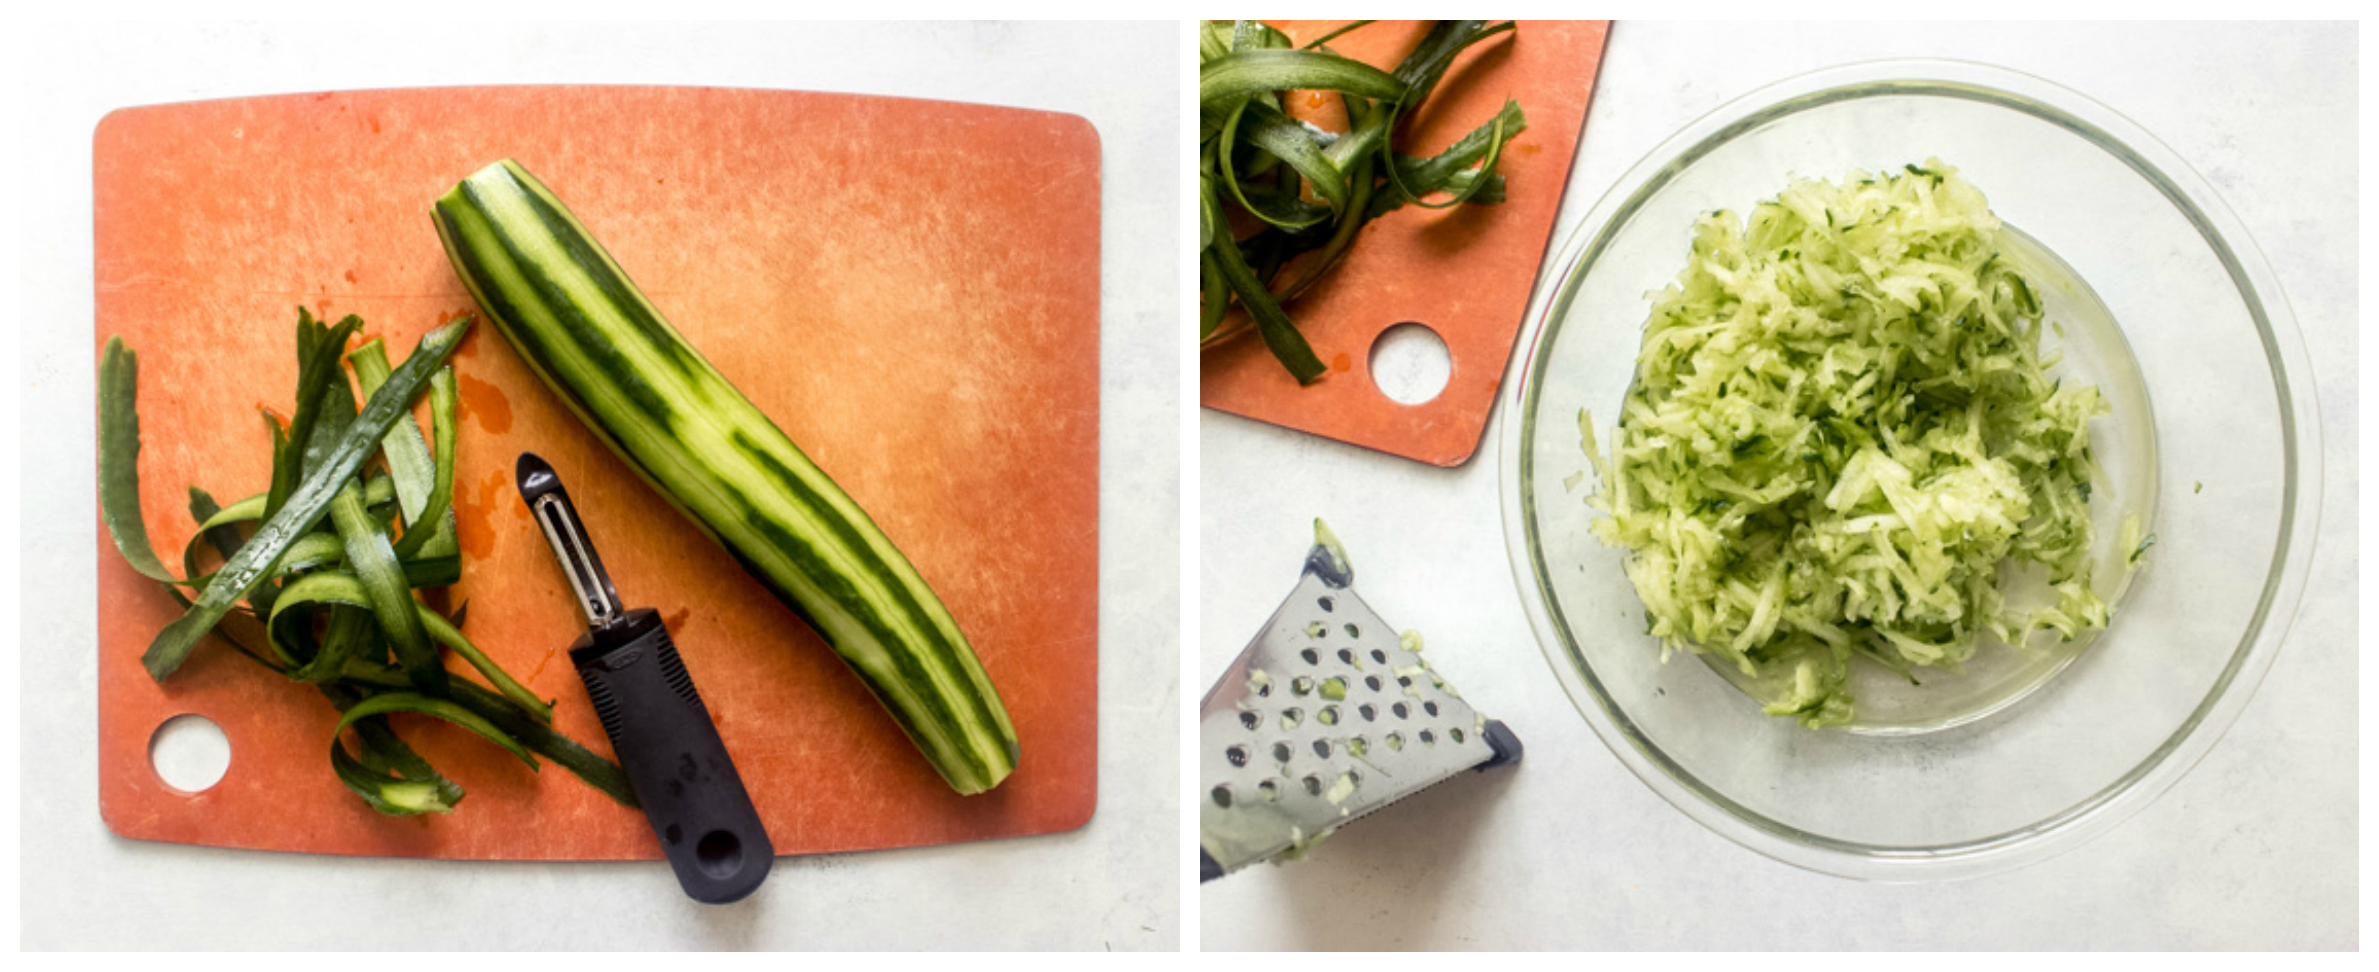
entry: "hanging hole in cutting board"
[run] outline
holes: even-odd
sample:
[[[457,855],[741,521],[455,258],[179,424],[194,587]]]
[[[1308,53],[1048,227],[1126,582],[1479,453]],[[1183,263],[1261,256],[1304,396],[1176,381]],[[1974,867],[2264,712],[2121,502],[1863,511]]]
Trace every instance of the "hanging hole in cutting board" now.
[[[186,793],[200,793],[216,785],[226,774],[231,756],[227,736],[215,722],[197,714],[184,714],[167,719],[152,735],[148,749],[152,769],[167,786]]]
[[[1368,360],[1368,371],[1376,387],[1390,399],[1406,405],[1421,405],[1436,398],[1449,381],[1451,368],[1450,353],[1444,340],[1426,324],[1408,321],[1396,324],[1383,331],[1372,346]]]

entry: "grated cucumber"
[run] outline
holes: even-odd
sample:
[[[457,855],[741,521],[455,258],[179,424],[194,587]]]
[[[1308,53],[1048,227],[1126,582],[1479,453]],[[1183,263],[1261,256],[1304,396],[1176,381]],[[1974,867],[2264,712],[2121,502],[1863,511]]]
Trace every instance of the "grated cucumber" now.
[[[1937,159],[1888,174],[1854,173],[1839,183],[1800,179],[1744,216],[1721,210],[1696,220],[1688,263],[1673,284],[1657,292],[1609,457],[1603,456],[1584,411],[1579,428],[1600,486],[1586,501],[1604,514],[1591,527],[1603,544],[1629,550],[1625,568],[1664,652],[1717,653],[1745,673],[1786,687],[1766,708],[1813,728],[1849,724],[1857,713],[1846,683],[1849,661],[1860,654],[1905,675],[1926,667],[1957,671],[1985,636],[2018,647],[2044,632],[2066,640],[2106,625],[2109,610],[2090,582],[2091,419],[2109,410],[2096,388],[2050,377],[2057,356],[2041,353],[2042,306],[1982,193]],[[2038,578],[2050,594],[2031,609],[2011,608],[2006,594],[2017,577]]]

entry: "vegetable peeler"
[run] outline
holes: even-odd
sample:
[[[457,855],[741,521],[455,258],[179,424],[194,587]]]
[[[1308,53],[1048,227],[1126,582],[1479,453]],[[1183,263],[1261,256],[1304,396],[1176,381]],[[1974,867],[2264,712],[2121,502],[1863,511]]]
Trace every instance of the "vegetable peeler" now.
[[[1463,700],[1421,654],[1418,635],[1399,635],[1352,589],[1354,571],[1337,540],[1318,519],[1315,540],[1292,593],[1202,700],[1200,722],[1200,870],[1202,883],[1257,861],[1298,855],[1342,825],[1467,770],[1482,770],[1519,763],[1523,746],[1503,722],[1487,719]]]
[[[650,608],[625,610],[557,474],[543,459],[524,451],[515,464],[519,491],[554,551],[589,627],[571,646],[570,656],[634,791],[684,891],[696,901],[721,905],[743,899],[759,887],[772,865],[774,850],[740,777],[658,612]]]

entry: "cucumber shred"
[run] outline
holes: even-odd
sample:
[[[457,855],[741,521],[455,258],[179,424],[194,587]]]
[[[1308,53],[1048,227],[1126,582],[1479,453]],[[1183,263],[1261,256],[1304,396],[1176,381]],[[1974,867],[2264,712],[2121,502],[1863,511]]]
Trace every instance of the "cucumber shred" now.
[[[1664,652],[1714,653],[1777,690],[1765,710],[1814,728],[1850,724],[1857,714],[1847,681],[1851,658],[1862,655],[1913,679],[1919,669],[1959,670],[1986,637],[2018,647],[2104,628],[2110,610],[2092,585],[2090,420],[2110,410],[2095,387],[2051,377],[2058,356],[2041,352],[2042,304],[1982,193],[1937,159],[1886,174],[1852,173],[1839,183],[1800,179],[1744,216],[1721,210],[1696,220],[1687,266],[1654,300],[1609,457],[1600,454],[1588,414],[1580,412],[1582,440],[1601,486],[1588,499],[1598,540],[1629,552],[1624,566]],[[2047,595],[2020,609],[2007,596],[2020,578],[2045,584]]]

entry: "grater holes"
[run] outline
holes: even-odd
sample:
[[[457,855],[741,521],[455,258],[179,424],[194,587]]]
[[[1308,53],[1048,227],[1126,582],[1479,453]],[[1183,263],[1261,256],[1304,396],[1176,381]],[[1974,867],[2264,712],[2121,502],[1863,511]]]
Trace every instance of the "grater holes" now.
[[[1249,751],[1245,745],[1234,745],[1227,748],[1225,752],[1226,758],[1233,767],[1246,767],[1249,757]]]
[[[1335,726],[1339,720],[1339,711],[1337,706],[1333,705],[1323,706],[1317,715],[1317,720],[1324,725]]]
[[[1350,649],[1341,649],[1337,652],[1337,656],[1342,664],[1360,668],[1359,663]]]
[[[1307,648],[1300,652],[1302,659],[1309,665],[1319,665],[1319,656],[1315,649]]]
[[[1367,756],[1370,744],[1367,737],[1359,735],[1350,738],[1347,743],[1350,754],[1355,757],[1360,758]]]
[[[1301,723],[1304,715],[1302,708],[1290,707],[1282,711],[1281,721],[1283,730],[1293,730]]]
[[[1257,729],[1261,721],[1261,716],[1257,711],[1244,710],[1239,713],[1239,719],[1245,729],[1252,731]]]
[[[1409,689],[1412,685],[1412,681],[1409,676],[1399,675],[1397,678],[1397,682],[1401,688]]]
[[[1376,721],[1377,715],[1377,708],[1368,702],[1358,706],[1357,712],[1365,722]]]
[[[1259,794],[1268,802],[1275,802],[1279,799],[1280,787],[1274,779],[1267,778],[1259,782],[1258,787]]]
[[[1310,676],[1299,676],[1292,681],[1292,691],[1295,696],[1302,697],[1310,694],[1314,691],[1315,683]]]
[[[1312,748],[1318,756],[1325,759],[1329,758],[1331,750],[1331,742],[1325,739],[1317,739],[1312,744]]]
[[[1332,676],[1323,680],[1319,685],[1319,690],[1322,697],[1335,701],[1343,701],[1346,696],[1346,679],[1339,676]]]
[[[1392,731],[1385,736],[1384,740],[1391,751],[1400,751],[1404,745],[1404,738],[1400,732]]]
[[[1462,729],[1457,727],[1449,729],[1449,737],[1454,744],[1462,744],[1465,740],[1465,735]]]
[[[1308,774],[1300,781],[1309,796],[1319,796],[1322,791],[1322,784],[1318,775]]]
[[[1418,740],[1425,746],[1433,746],[1436,741],[1432,731],[1423,728],[1417,735]]]
[[[1317,599],[1317,604],[1325,613],[1334,611],[1334,602],[1332,598],[1328,596],[1322,596]]]
[[[1228,784],[1222,784],[1214,787],[1210,792],[1211,799],[1218,807],[1228,809],[1232,804],[1232,793]]]
[[[1409,709],[1405,702],[1396,702],[1391,707],[1391,711],[1394,716],[1401,720],[1409,717]]]
[[[1292,759],[1292,749],[1286,742],[1274,743],[1272,750],[1273,759],[1277,763],[1286,764]]]
[[[1425,701],[1422,706],[1425,713],[1432,717],[1439,715],[1439,708],[1434,701]]]
[[[1343,629],[1349,638],[1360,639],[1360,630],[1356,624],[1350,622],[1343,625]]]
[[[1375,675],[1366,675],[1364,681],[1367,689],[1375,693],[1381,691],[1383,687],[1383,683],[1379,677]]]

